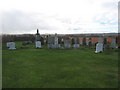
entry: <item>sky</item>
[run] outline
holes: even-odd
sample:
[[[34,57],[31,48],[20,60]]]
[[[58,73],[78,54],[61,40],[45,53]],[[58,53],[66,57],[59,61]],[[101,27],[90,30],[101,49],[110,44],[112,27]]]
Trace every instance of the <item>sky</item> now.
[[[52,34],[56,33],[61,34],[72,34],[91,33],[117,33],[118,31],[118,4],[119,0],[2,0],[0,4],[0,19],[1,17],[0,24],[0,32],[4,34],[32,34],[36,33],[36,30],[39,29],[39,33],[44,34]]]

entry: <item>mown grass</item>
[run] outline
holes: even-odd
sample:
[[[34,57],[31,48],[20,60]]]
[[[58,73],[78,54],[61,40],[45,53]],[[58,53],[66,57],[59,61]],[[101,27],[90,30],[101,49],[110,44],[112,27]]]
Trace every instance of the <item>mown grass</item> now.
[[[60,49],[46,49],[48,48],[36,49],[34,48],[34,44],[31,45],[25,46],[23,47],[31,47],[29,48],[20,49],[14,50],[9,50],[3,45],[2,61],[3,63],[3,88],[114,88],[118,87],[118,50],[107,50],[102,53],[96,54],[93,52],[96,50],[87,48],[81,49],[72,49],[68,50]],[[17,47],[21,47],[21,43],[17,42]]]

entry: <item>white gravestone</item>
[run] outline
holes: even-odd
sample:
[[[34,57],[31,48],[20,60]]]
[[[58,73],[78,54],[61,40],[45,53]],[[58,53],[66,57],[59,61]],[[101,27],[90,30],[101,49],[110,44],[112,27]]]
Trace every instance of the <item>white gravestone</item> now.
[[[36,41],[36,48],[41,48],[41,42],[40,41]]]
[[[103,38],[101,36],[98,40],[98,42],[96,46],[96,49],[95,53],[103,52]]]
[[[16,49],[15,46],[15,42],[10,42],[9,45],[9,49],[12,50]]]
[[[96,48],[96,49],[95,53],[103,52],[103,44],[101,43],[97,43]]]
[[[80,45],[78,44],[74,44],[73,47],[76,48],[80,48]]]
[[[116,39],[114,38],[112,38],[112,40],[111,44],[112,48],[116,48]]]

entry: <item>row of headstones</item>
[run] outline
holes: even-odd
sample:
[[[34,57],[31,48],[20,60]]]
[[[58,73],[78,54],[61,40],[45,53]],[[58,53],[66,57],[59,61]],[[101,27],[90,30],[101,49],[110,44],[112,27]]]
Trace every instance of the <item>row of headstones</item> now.
[[[7,42],[7,47],[11,50],[12,50],[16,49],[15,44],[15,42]],[[48,44],[48,48],[61,48],[61,45],[57,43],[55,44]],[[71,45],[70,40],[65,40],[65,42],[64,47],[67,48],[71,48]],[[36,41],[36,48],[41,48],[41,41]],[[81,46],[78,44],[74,44],[73,47],[75,48],[79,48]]]
[[[58,44],[58,38],[53,38],[52,36],[52,40],[50,37],[48,40],[48,48],[61,48],[61,46],[62,45]],[[103,38],[99,38],[98,43],[96,45],[96,52],[95,50],[96,53],[103,52]],[[13,50],[16,49],[15,46],[15,42],[7,42],[7,46],[8,48]],[[71,45],[71,41],[69,40],[64,40],[64,47],[67,48],[71,48],[72,46]],[[36,48],[41,48],[41,41],[36,41]],[[114,38],[112,41],[112,47],[115,48],[116,48],[116,41]],[[76,42],[73,46],[73,48],[80,48],[80,45],[77,43]]]
[[[57,35],[53,36],[49,36],[48,39],[48,48],[58,48],[63,48],[63,47],[61,47],[61,45],[62,44],[58,43],[58,39]],[[71,42],[72,41],[68,38],[64,39],[66,40],[61,39],[62,42],[64,42],[64,49],[65,48],[71,48],[72,47]],[[78,41],[77,43],[77,39],[79,38],[74,38],[74,42],[75,40],[73,47],[74,48],[79,48],[80,46]]]
[[[7,46],[9,50],[13,50],[16,49],[15,44],[15,42],[7,42],[6,45]],[[41,42],[40,41],[36,41],[36,48],[41,48]]]

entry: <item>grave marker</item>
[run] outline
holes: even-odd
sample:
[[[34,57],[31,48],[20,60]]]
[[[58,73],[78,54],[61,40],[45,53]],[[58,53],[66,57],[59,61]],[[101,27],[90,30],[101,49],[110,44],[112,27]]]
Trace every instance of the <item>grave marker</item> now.
[[[15,42],[10,42],[9,45],[9,50],[13,50],[16,49],[15,46]]]

